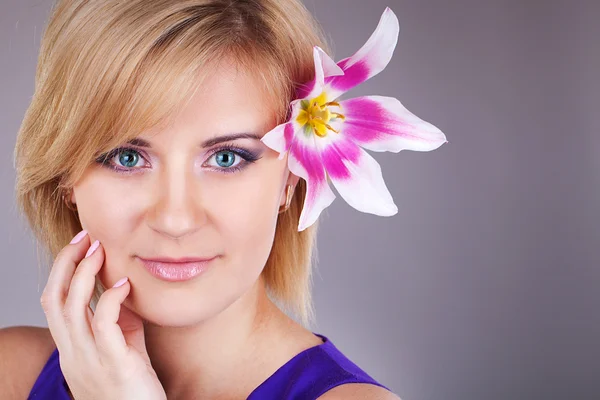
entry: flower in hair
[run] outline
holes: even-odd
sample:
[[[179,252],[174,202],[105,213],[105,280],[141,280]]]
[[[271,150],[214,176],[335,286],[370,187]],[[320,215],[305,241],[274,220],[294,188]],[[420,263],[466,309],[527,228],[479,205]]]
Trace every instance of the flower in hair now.
[[[390,61],[398,40],[399,26],[397,17],[388,6],[384,12],[374,32],[368,40],[355,54],[336,63],[318,45],[313,48],[315,75],[314,79],[299,89],[296,98],[290,105],[290,119],[265,134],[261,140],[267,146],[280,153],[280,160],[288,153],[288,166],[291,172],[307,182],[307,193],[299,221],[298,231],[302,231],[314,223],[322,211],[331,204],[336,197],[328,183],[331,182],[343,199],[351,206],[360,211],[381,216],[390,216],[396,214],[398,210],[385,184],[379,164],[365,149],[377,152],[389,151],[396,153],[402,150],[429,151],[436,149],[447,142],[445,135],[436,127],[408,111],[396,98],[381,96],[367,96],[338,101],[339,96],[382,71]]]

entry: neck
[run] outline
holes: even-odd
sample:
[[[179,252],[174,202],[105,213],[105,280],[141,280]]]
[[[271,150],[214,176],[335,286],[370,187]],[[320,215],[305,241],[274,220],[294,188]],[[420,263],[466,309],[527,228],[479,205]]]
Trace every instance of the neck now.
[[[145,327],[145,335],[146,347],[154,369],[169,399],[184,398],[215,398],[224,394],[242,398],[252,390],[256,382],[248,378],[249,371],[260,371],[260,354],[268,350],[269,343],[287,318],[271,301],[266,294],[264,283],[261,277],[251,289],[226,309],[210,319],[194,325],[179,327],[160,326],[148,323]],[[240,393],[232,393],[233,389]]]

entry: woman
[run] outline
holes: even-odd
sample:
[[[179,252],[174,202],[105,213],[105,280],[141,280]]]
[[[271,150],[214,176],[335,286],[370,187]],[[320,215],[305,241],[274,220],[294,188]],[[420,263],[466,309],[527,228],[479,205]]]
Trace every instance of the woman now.
[[[45,244],[54,261],[41,301],[50,329],[16,328],[3,331],[0,340],[16,397],[64,399],[364,399],[399,399],[345,356],[327,338],[308,329],[314,319],[310,293],[311,261],[318,214],[334,200],[326,178],[330,178],[344,199],[361,211],[390,216],[397,212],[373,158],[342,141],[342,126],[362,146],[375,151],[432,150],[446,141],[441,132],[389,100],[371,98],[342,104],[320,94],[327,80],[329,93],[340,93],[384,69],[395,46],[397,19],[388,8],[374,34],[355,57],[335,64],[328,58],[325,41],[310,13],[297,0],[154,0],[104,1],[59,0],[43,37],[36,79],[36,91],[21,128],[16,148],[18,200],[36,236]],[[361,125],[360,114],[369,109],[379,113],[379,130]],[[383,129],[387,118],[396,118],[411,127],[405,132]],[[357,195],[352,182],[370,186],[372,196]],[[23,374],[21,349],[37,349],[26,353],[33,363]]]

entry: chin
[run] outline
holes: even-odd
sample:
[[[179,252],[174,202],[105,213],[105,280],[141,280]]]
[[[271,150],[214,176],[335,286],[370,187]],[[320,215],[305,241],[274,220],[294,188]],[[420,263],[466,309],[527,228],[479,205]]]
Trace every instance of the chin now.
[[[216,316],[237,300],[240,296],[233,293],[216,293],[212,291],[203,291],[198,287],[185,290],[181,288],[163,287],[141,287],[133,282],[130,294],[123,304],[139,315],[143,319],[149,323],[161,326],[183,327],[199,324]]]

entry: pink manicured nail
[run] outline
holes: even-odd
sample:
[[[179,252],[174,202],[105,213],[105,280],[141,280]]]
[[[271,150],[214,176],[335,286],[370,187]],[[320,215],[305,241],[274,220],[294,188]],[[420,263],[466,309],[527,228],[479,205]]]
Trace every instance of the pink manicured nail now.
[[[99,240],[96,240],[90,247],[87,252],[85,258],[87,258],[92,255],[97,248],[98,248],[99,244]]]
[[[113,287],[114,288],[122,286],[126,281],[127,283],[128,277],[125,277],[121,279],[114,284]]]
[[[70,244],[74,244],[79,242],[86,236],[87,232],[85,229],[84,229],[75,236],[70,243]]]

